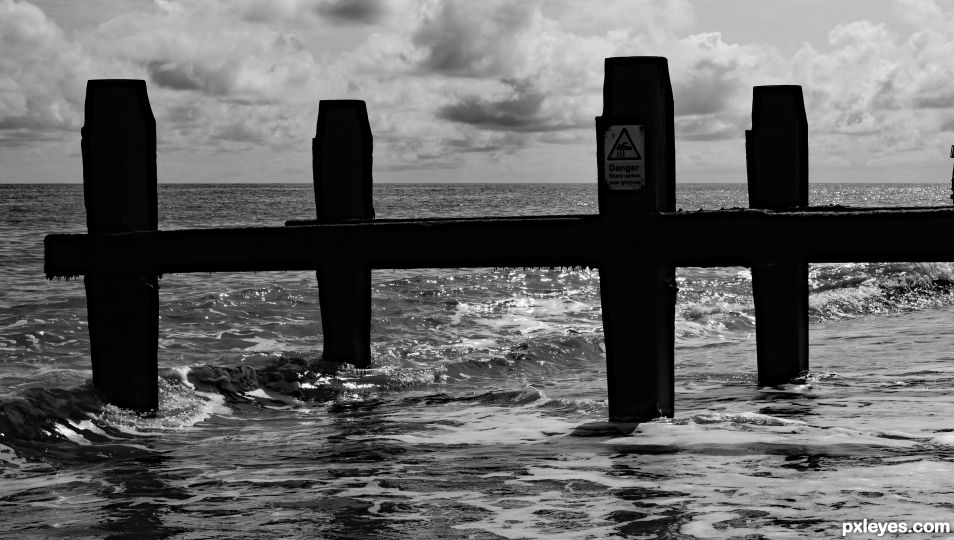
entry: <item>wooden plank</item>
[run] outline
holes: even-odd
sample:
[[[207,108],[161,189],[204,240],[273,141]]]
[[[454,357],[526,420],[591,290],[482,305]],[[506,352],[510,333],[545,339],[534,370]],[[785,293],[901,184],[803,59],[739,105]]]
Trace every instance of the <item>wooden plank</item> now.
[[[144,80],[92,80],[88,82],[85,106],[85,125],[82,129],[83,183],[89,233],[94,235],[132,231],[155,231],[157,226],[156,125],[149,103]],[[106,401],[117,406],[142,411],[158,408],[158,289],[157,276],[146,268],[132,273],[115,255],[109,264],[99,266],[86,274],[85,281],[94,386],[100,391]]]
[[[344,254],[354,255],[373,268],[448,268],[502,266],[598,266],[622,235],[629,239],[627,252],[635,266],[646,256],[657,257],[674,266],[741,266],[777,262],[853,262],[954,261],[954,207],[915,210],[821,209],[793,212],[744,209],[659,214],[643,220],[623,219],[608,223],[596,216],[532,219],[413,220],[291,227],[231,228],[141,232],[101,235],[69,234],[48,235],[45,240],[45,270],[48,277],[73,277],[108,269],[151,270],[161,273],[308,270]],[[324,246],[320,251],[307,246]]]
[[[759,86],[754,88],[752,115],[752,130],[746,131],[746,151],[750,207],[775,209],[808,205],[808,151],[807,118],[800,86]],[[756,323],[758,378],[760,386],[773,386],[787,383],[809,369],[808,354],[808,264],[801,261],[791,263],[757,264],[752,267],[752,282]],[[750,248],[757,251],[762,246],[755,244]]]
[[[603,235],[616,241],[605,243],[599,266],[603,325],[606,349],[609,419],[618,422],[646,421],[661,416],[672,416],[674,411],[674,323],[676,292],[674,268],[648,252],[640,253],[633,249],[634,239],[641,240],[651,233],[645,225],[650,214],[675,210],[675,181],[673,119],[673,99],[666,58],[657,57],[606,58],[605,68],[603,116],[596,119],[598,170],[598,196],[600,212],[607,224]],[[611,224],[634,218],[638,224],[627,231]]]
[[[313,141],[313,168],[317,215],[319,223],[339,223],[356,219],[370,220],[374,217],[372,202],[372,136],[365,102],[356,100],[322,100],[319,105],[316,135]],[[334,258],[325,257],[317,267],[323,341],[322,359],[331,362],[347,362],[363,368],[371,365],[370,332],[371,308],[371,269],[365,264],[360,264],[349,250],[338,251]],[[322,252],[327,246],[317,244],[314,249]]]

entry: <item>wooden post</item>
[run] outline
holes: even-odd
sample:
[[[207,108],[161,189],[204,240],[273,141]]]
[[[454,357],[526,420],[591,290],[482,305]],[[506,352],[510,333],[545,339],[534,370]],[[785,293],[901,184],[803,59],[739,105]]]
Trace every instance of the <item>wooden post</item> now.
[[[807,122],[801,86],[760,86],[753,89],[752,130],[746,131],[746,156],[750,207],[775,210],[808,205],[808,149]],[[757,265],[752,268],[752,276],[756,323],[758,380],[760,386],[773,386],[787,383],[808,369],[808,264],[800,263]]]
[[[672,93],[667,60],[659,57],[625,57],[605,59],[604,116],[596,118],[598,170],[598,194],[600,214],[607,223],[649,219],[653,213],[675,211],[675,161]],[[645,421],[661,416],[672,416],[674,411],[674,324],[676,292],[674,269],[637,252],[621,228],[614,252],[606,254],[600,268],[602,314],[606,348],[610,421]],[[650,246],[655,238],[632,239]]]
[[[117,232],[157,230],[156,124],[149,104],[145,82],[141,80],[89,80],[87,87],[85,110],[85,125],[82,130],[83,181],[88,230],[91,235]],[[158,408],[158,282],[155,273],[133,274],[117,270],[86,275],[85,280],[94,385],[108,402],[120,407],[146,411]]]
[[[322,100],[319,105],[316,137],[313,141],[313,169],[318,221],[322,223],[340,223],[355,219],[373,219],[372,192],[372,138],[365,101],[355,100]],[[355,250],[341,258],[320,266],[317,273],[324,345],[322,359],[326,361],[351,363],[358,367],[370,366],[371,271],[368,265],[357,260],[360,246],[355,246]]]

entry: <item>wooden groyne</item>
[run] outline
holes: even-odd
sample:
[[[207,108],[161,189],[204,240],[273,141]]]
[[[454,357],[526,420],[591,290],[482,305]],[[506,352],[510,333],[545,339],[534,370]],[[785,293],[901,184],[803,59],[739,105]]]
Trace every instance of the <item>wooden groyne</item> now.
[[[629,57],[606,59],[603,115],[596,118],[597,168],[599,215],[460,219],[375,220],[372,202],[372,136],[364,101],[321,101],[313,150],[317,221],[288,221],[285,226],[157,231],[155,124],[143,81],[101,80],[88,82],[83,140],[84,193],[90,233],[46,236],[45,272],[49,278],[85,275],[94,383],[110,403],[143,411],[157,408],[158,276],[166,273],[289,270],[317,270],[324,342],[323,359],[370,366],[371,268],[413,268],[589,266],[599,268],[607,364],[609,415],[613,421],[641,421],[674,414],[674,328],[677,266],[748,266],[753,270],[759,385],[784,384],[808,369],[808,262],[954,261],[954,208],[861,209],[808,206],[808,129],[800,86],[761,86],[754,89],[752,130],[745,132],[750,209],[676,212],[673,99],[666,58]]]

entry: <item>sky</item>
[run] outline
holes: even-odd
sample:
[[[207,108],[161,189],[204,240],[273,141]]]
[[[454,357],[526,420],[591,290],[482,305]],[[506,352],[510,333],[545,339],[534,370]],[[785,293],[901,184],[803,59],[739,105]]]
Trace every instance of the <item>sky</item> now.
[[[954,0],[271,0],[33,0],[0,0],[0,182],[81,182],[80,136],[87,79],[105,78],[145,79],[157,125],[159,182],[311,182],[311,147],[320,99],[365,99],[374,139],[375,182],[592,182],[597,174],[594,118],[602,113],[603,62],[608,56],[667,56],[675,101],[677,182],[745,181],[744,131],[750,127],[752,86],[774,84],[802,85],[809,124],[810,182],[946,181],[949,177],[954,140]]]

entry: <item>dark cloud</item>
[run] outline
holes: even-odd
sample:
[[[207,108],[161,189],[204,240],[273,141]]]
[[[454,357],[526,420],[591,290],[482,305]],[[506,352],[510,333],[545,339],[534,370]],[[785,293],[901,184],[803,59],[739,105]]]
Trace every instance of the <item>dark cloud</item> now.
[[[381,0],[332,0],[318,3],[314,9],[316,13],[335,22],[350,24],[373,24],[382,20],[386,13],[386,9]]]
[[[954,107],[954,93],[948,93],[946,94],[939,94],[919,96],[914,99],[914,106],[917,108],[950,108]]]
[[[237,123],[221,127],[212,134],[211,139],[215,140],[235,142],[260,144],[265,142],[265,138],[260,132],[253,129],[244,124]]]
[[[192,63],[152,61],[147,64],[150,80],[161,87],[185,91],[198,91],[211,95],[224,95],[229,93],[234,86],[235,80],[234,73],[225,66],[214,69]]]
[[[736,68],[736,61],[728,60],[720,62],[710,59],[698,60],[692,67],[689,76],[680,81],[674,81],[673,87],[674,99],[674,115],[704,115],[717,113],[722,111],[734,100],[735,94],[739,87],[739,81],[732,75]]]
[[[202,86],[201,82],[192,70],[171,63],[151,62],[147,67],[151,81],[162,87],[178,90],[200,90]]]
[[[513,96],[498,100],[488,100],[475,96],[464,97],[459,102],[441,107],[437,112],[437,117],[444,120],[472,125],[483,129],[522,132],[543,132],[577,128],[581,126],[572,124],[557,122],[540,114],[544,102],[546,98],[545,94],[535,89],[531,83],[524,81],[504,80],[513,90]]]
[[[201,111],[198,107],[190,105],[177,105],[169,108],[166,112],[164,120],[170,125],[173,130],[182,133],[188,133],[203,125],[202,115]]]
[[[502,142],[482,143],[469,139],[449,139],[443,141],[443,144],[454,153],[470,153],[493,152],[507,152],[515,150],[518,147],[511,144],[506,144]]]
[[[864,110],[851,110],[840,113],[834,121],[830,131],[838,134],[854,136],[861,136],[874,135],[878,133],[882,130],[880,115],[876,116]]]
[[[18,122],[18,119],[5,119],[0,121],[0,147],[14,148],[25,147],[31,147],[36,143],[54,141],[61,141],[66,137],[67,133],[63,131],[49,131],[32,127],[14,127],[24,123]]]
[[[32,143],[63,140],[70,132],[78,134],[81,126],[81,118],[79,105],[71,101],[66,102],[67,107],[63,107],[50,96],[37,95],[26,98],[26,110],[21,114],[10,115],[4,116],[0,109],[0,146],[13,147],[28,146]]]
[[[461,3],[449,2],[440,2],[436,15],[423,21],[413,34],[412,40],[414,45],[425,50],[425,54],[419,66],[423,71],[440,73],[446,75],[470,77],[499,76],[510,73],[518,40],[532,24],[536,8],[532,2],[519,1],[494,5],[477,2]]]
[[[895,80],[893,73],[892,76],[886,78],[878,82],[877,89],[871,98],[870,105],[876,109],[887,110],[896,110],[901,108],[899,100],[899,90]]]
[[[712,114],[675,118],[674,125],[676,137],[683,140],[698,141],[709,141],[742,138],[748,122],[748,118],[741,116],[717,115]]]

